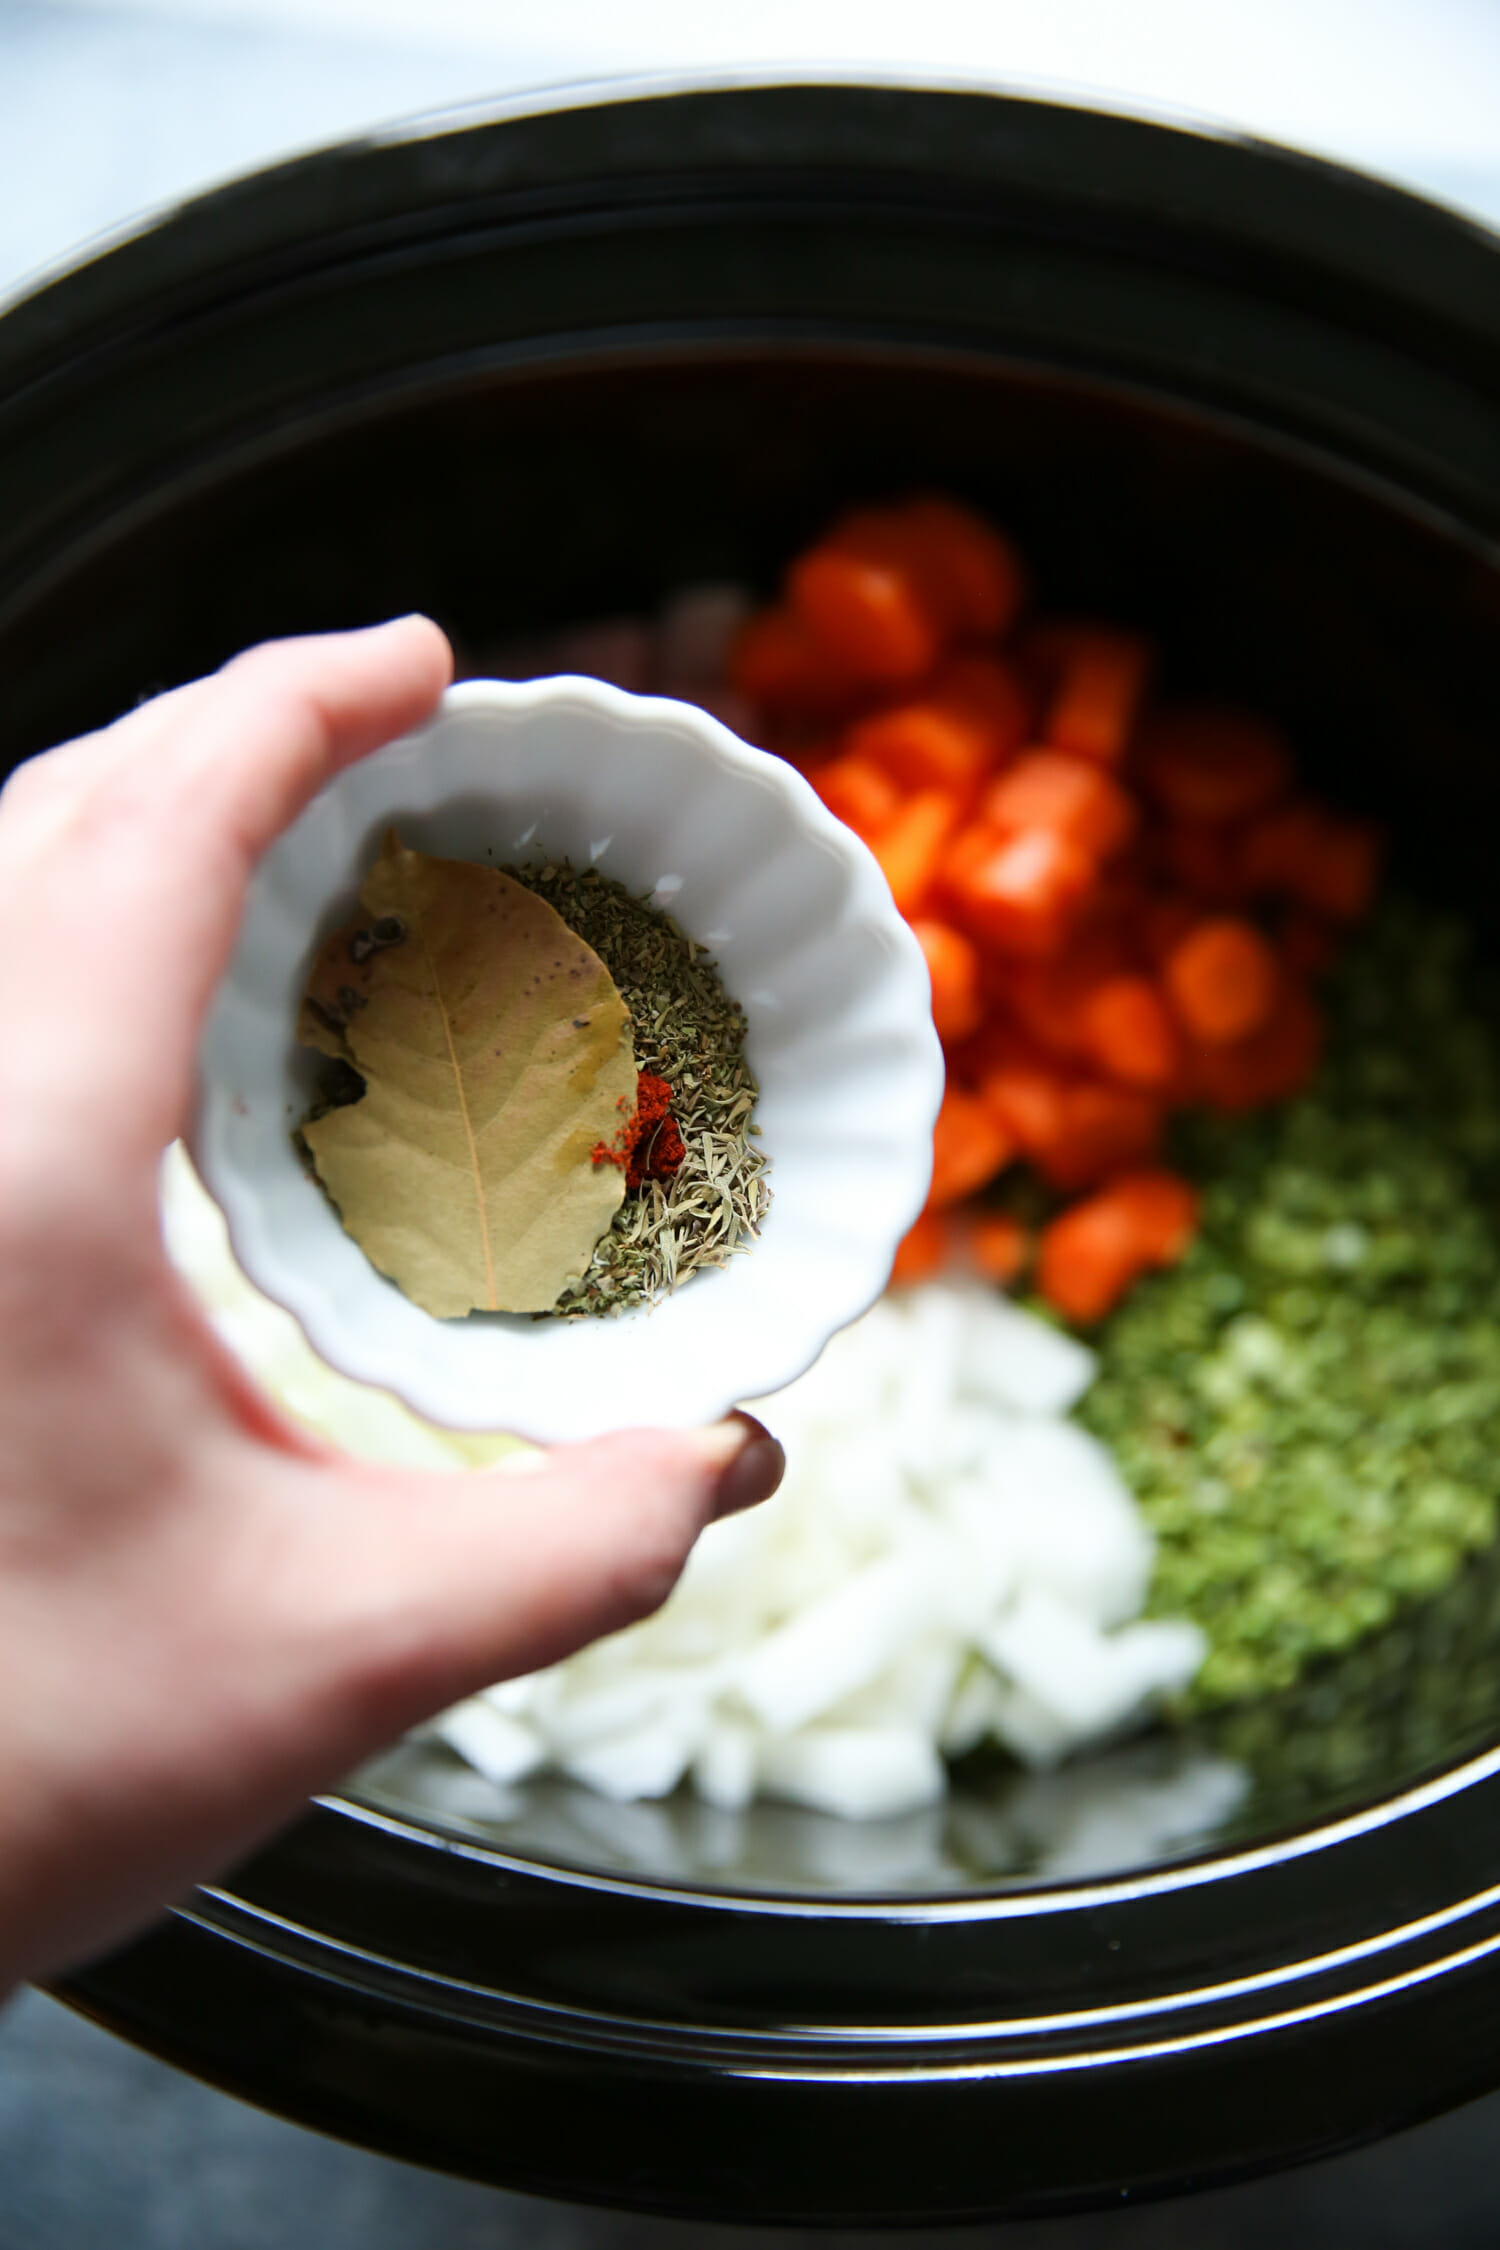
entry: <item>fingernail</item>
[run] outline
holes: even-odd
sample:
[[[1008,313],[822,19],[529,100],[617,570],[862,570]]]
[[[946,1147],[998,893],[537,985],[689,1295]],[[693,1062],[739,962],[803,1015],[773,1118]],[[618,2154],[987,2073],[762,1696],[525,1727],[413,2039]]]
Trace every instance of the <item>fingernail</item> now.
[[[714,1516],[720,1517],[739,1512],[767,1499],[779,1486],[786,1466],[783,1447],[753,1417],[738,1415],[697,1434],[711,1461],[723,1464],[714,1496]]]

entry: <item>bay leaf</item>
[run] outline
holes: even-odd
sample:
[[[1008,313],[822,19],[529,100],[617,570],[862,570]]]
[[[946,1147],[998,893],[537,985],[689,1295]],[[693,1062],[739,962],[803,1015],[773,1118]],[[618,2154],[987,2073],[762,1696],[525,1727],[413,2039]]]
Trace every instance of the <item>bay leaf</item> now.
[[[624,1196],[621,1168],[591,1161],[595,1145],[612,1140],[635,1107],[636,1074],[629,1014],[603,962],[545,901],[496,869],[407,850],[392,831],[360,890],[362,913],[320,947],[299,1012],[298,1037],[351,1065],[367,1082],[363,1097],[308,1122],[303,1131],[318,1173],[348,1230],[374,1265],[428,1313],[449,1318],[476,1310],[547,1311],[582,1272]]]

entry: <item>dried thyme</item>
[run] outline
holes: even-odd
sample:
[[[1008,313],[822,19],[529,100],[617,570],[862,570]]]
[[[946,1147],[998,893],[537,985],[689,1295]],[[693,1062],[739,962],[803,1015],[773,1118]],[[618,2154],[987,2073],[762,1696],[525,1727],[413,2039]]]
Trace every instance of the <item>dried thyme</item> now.
[[[670,1182],[649,1181],[628,1192],[585,1272],[545,1317],[609,1314],[654,1301],[701,1269],[718,1266],[751,1243],[769,1202],[766,1156],[757,1144],[753,1113],[759,1090],[744,1056],[745,1017],[738,1003],[727,994],[711,958],[667,915],[595,869],[556,862],[505,870],[543,898],[596,953],[610,972],[631,1016],[637,1068],[665,1080],[672,1089],[671,1112],[685,1145],[681,1164]]]

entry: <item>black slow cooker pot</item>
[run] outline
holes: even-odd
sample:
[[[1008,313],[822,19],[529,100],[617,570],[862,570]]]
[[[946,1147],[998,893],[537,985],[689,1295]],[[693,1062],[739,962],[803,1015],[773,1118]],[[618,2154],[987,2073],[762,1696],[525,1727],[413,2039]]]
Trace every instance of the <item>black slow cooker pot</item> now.
[[[645,607],[681,581],[724,574],[761,580],[842,502],[923,485],[969,495],[1020,536],[1048,601],[1140,622],[1159,635],[1176,682],[1245,696],[1282,717],[1329,789],[1392,820],[1406,879],[1492,923],[1500,729],[1500,255],[1477,230],[1382,186],[1269,149],[1021,100],[868,85],[748,85],[630,92],[418,124],[272,172],[194,203],[16,305],[0,321],[0,724],[8,763],[260,638],[427,608],[469,649],[547,622]],[[1235,1760],[1245,1780],[1237,1811],[1208,1843],[1104,1847],[1066,1880],[1016,1838],[1014,1773],[980,1761],[918,1833],[763,1810],[729,1840],[683,1806],[646,1820],[541,1788],[488,1815],[454,1796],[429,1753],[401,1752],[143,1938],[62,1987],[99,2020],[203,2076],[324,2130],[469,2175],[570,2198],[754,2220],[904,2221],[1018,2213],[1205,2182],[1348,2145],[1500,2081],[1500,1566],[1481,1560],[1444,1596],[1272,1707],[1125,1758]]]

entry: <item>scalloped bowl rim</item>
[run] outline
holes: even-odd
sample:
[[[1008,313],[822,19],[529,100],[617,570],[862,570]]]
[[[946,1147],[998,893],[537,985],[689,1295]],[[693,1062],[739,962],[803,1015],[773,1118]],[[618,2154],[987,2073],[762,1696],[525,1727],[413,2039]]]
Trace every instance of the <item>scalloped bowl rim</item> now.
[[[869,850],[827,811],[803,775],[692,706],[569,676],[529,682],[468,681],[448,690],[433,720],[338,774],[274,845],[254,875],[236,947],[203,1031],[191,1149],[249,1279],[295,1316],[319,1356],[343,1373],[391,1392],[428,1419],[459,1428],[508,1428],[544,1443],[577,1439],[629,1424],[693,1425],[785,1387],[882,1292],[897,1244],[925,1201],[943,1073],[924,958]],[[290,1032],[315,943],[351,909],[377,833],[394,820],[419,848],[516,865],[541,850],[590,861],[673,912],[712,953],[750,1020],[747,1054],[760,1082],[772,1202],[755,1245],[654,1306],[603,1319],[561,1322],[488,1314],[448,1323],[424,1314],[369,1265],[297,1158],[290,1132],[312,1095],[312,1061]],[[744,921],[695,921],[690,908],[713,851],[742,830],[752,844],[740,869]],[[679,870],[645,832],[650,807],[698,850]],[[824,919],[788,950],[784,937],[810,899]],[[583,775],[570,809],[546,794]],[[630,765],[608,766],[607,749],[625,743]]]

